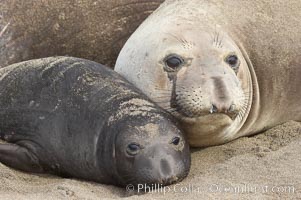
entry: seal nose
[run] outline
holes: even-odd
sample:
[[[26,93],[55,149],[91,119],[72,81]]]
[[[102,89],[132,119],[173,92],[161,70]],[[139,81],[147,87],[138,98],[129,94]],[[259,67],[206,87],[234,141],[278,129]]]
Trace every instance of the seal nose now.
[[[151,175],[152,173],[153,181],[151,182],[158,182],[165,185],[166,184],[170,184],[178,180],[178,177],[181,176],[182,172],[181,170],[178,170],[177,164],[177,160],[180,161],[178,156],[172,155],[172,150],[168,150],[164,147],[157,145],[152,148],[152,149],[147,157],[149,158],[149,166],[152,170]],[[164,154],[162,154],[164,151],[167,155],[165,156],[161,156]]]
[[[161,183],[166,184],[170,184],[177,181],[178,179],[178,178],[175,173],[174,175],[172,168],[171,170],[171,167],[170,162],[169,162],[165,159],[161,159],[160,163],[161,171],[160,175],[161,177]]]
[[[234,117],[237,111],[237,109],[234,103],[233,102],[230,91],[230,87],[223,78],[219,77],[212,77],[214,88],[213,86],[212,97],[211,103],[212,103],[211,107],[209,111],[211,113],[222,113],[226,114],[232,118],[233,117]]]

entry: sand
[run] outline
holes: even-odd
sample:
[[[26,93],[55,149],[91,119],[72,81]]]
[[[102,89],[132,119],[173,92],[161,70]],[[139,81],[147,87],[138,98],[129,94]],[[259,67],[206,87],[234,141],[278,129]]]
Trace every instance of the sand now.
[[[150,188],[148,193],[128,191],[124,188],[119,188],[111,186],[47,175],[33,175],[14,170],[0,164],[0,199],[16,199],[92,199],[117,199],[121,198],[130,199],[141,199],[145,200],[150,199],[301,199],[301,123],[292,121],[269,130],[261,134],[251,137],[244,137],[224,145],[202,149],[192,149],[192,166],[190,174],[185,180],[180,183],[157,190]]]

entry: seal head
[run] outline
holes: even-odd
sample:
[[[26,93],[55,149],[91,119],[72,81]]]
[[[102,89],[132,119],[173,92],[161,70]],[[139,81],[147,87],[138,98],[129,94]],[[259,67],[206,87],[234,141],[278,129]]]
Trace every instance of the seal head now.
[[[118,180],[118,184],[123,185],[132,184],[136,186],[139,184],[156,184],[167,185],[181,180],[188,175],[190,167],[190,160],[189,145],[183,133],[173,118],[168,114],[154,109],[153,104],[142,99],[135,99],[123,103],[119,108],[119,112],[109,120],[114,126],[107,125],[108,130],[104,130],[115,134],[115,137],[111,137],[106,148],[112,153],[105,154],[113,156],[106,160],[110,160],[114,163],[109,164],[108,170],[111,172],[114,179]],[[129,111],[128,108],[132,108],[134,112]]]
[[[174,126],[171,130],[170,122],[163,119],[159,121],[148,124],[142,124],[134,127],[126,124],[122,131],[123,132],[121,136],[117,138],[115,145],[116,155],[116,162],[118,177],[122,178],[121,182],[125,184],[153,184],[158,183],[163,185],[167,185],[181,180],[188,175],[190,164],[189,146],[187,142],[185,142],[184,137],[179,130],[179,129]]]
[[[120,54],[116,65],[115,70],[121,74],[138,87],[163,108],[170,112],[180,120],[192,146],[204,146],[220,144],[233,139],[246,118],[250,108],[250,104],[252,93],[251,77],[248,68],[247,62],[237,43],[224,31],[212,26],[206,25],[195,26],[194,24],[189,24],[174,20],[169,22],[165,21],[160,29],[149,30],[150,24],[141,27],[127,42]],[[138,40],[142,40],[142,36],[144,42],[139,44]]]

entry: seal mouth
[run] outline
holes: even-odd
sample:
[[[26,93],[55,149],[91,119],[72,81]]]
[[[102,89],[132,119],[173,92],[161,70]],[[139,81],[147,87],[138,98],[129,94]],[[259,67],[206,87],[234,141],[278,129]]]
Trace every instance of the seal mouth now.
[[[194,119],[210,115],[221,115],[228,116],[231,120],[235,120],[240,111],[234,103],[227,105],[227,103],[220,103],[217,105],[211,102],[211,106],[202,106],[199,104],[194,103],[196,100],[192,99],[193,102],[188,102],[184,100],[181,99],[179,94],[175,94],[175,95],[171,97],[170,104],[170,106],[172,110],[172,112],[176,113],[179,117],[183,118]]]
[[[182,108],[179,105],[179,109],[172,111],[171,115],[172,114],[176,117],[182,119],[186,121],[195,120],[200,118],[212,116],[212,117],[216,117],[216,116],[228,118],[233,121],[234,121],[239,114],[239,112],[231,112],[231,110],[223,112],[218,112],[214,109],[214,105],[209,111],[200,111],[196,113],[191,112]]]

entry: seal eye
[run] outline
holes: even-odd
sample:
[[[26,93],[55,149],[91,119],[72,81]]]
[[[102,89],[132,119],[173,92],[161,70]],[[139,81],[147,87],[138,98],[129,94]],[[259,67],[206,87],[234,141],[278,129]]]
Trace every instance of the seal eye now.
[[[171,69],[174,70],[175,70],[181,66],[184,62],[182,58],[176,55],[170,55],[172,56],[168,56],[165,60],[165,62],[164,60],[166,66]]]
[[[226,60],[226,61],[229,65],[234,66],[238,64],[238,57],[235,55],[231,55],[227,57]]]
[[[178,137],[174,137],[171,142],[173,144],[177,146],[180,142],[180,138]]]
[[[137,154],[139,153],[137,152],[139,152],[141,148],[139,144],[133,143],[132,143],[128,145],[126,151],[129,155],[133,156]]]
[[[226,57],[225,62],[229,64],[233,69],[236,73],[237,73],[239,65],[239,60],[237,56],[235,55],[230,55]]]

